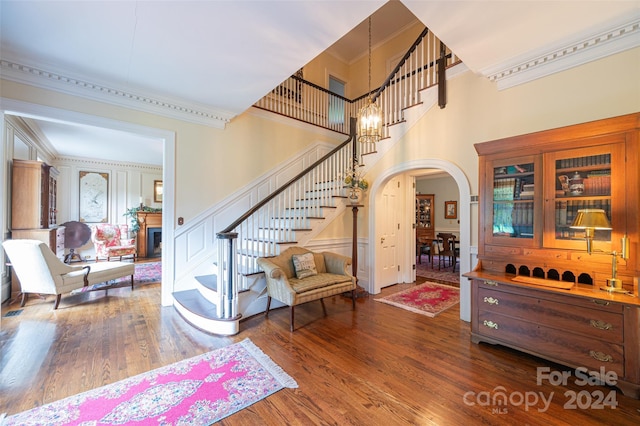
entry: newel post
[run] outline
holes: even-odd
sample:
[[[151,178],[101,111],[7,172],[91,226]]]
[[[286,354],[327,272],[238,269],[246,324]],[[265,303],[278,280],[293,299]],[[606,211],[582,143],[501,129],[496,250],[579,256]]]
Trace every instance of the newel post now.
[[[235,256],[236,250],[236,243],[238,234],[234,232],[217,233],[219,241],[218,256],[218,276],[220,279],[218,283],[218,289],[220,293],[218,308],[218,316],[222,318],[235,318],[237,314],[237,286],[235,282],[237,263]]]

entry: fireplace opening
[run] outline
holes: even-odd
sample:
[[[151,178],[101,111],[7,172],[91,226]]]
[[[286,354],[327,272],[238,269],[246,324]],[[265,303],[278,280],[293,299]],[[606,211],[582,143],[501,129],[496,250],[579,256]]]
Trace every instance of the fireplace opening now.
[[[159,227],[155,228],[147,228],[147,257],[161,257],[162,245],[162,228]]]

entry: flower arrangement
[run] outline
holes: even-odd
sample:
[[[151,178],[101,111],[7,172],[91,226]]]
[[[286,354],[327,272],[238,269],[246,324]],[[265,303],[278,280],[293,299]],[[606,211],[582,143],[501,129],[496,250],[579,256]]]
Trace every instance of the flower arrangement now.
[[[366,179],[363,178],[361,173],[354,170],[351,170],[347,172],[344,180],[345,184],[352,189],[359,189],[363,191],[367,190],[369,185]]]

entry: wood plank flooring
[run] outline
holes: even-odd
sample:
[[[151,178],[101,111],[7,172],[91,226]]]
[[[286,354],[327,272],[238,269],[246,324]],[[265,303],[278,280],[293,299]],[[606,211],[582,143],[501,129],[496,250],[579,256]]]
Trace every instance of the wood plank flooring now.
[[[604,386],[578,386],[573,373],[566,386],[555,386],[546,381],[537,385],[536,367],[549,367],[551,371],[562,371],[562,367],[503,347],[470,343],[470,325],[460,320],[457,306],[432,319],[375,301],[373,295],[358,299],[356,311],[352,311],[350,299],[337,296],[326,300],[328,316],[323,318],[321,304],[315,302],[296,308],[296,331],[290,334],[288,309],[273,310],[267,320],[261,315],[242,321],[239,335],[228,337],[212,336],[189,327],[171,307],[160,307],[160,284],[148,284],[131,289],[121,288],[74,296],[63,296],[60,308],[53,312],[53,298],[30,299],[20,315],[2,318],[0,334],[0,413],[13,414],[249,338],[298,382],[300,388],[283,390],[223,420],[222,425],[556,425],[640,425],[640,402],[614,392],[617,408],[596,408],[597,395],[608,395],[612,388]],[[414,284],[401,284],[384,289],[381,296],[405,289]],[[577,400],[583,407],[565,407],[573,394],[582,396]],[[2,314],[19,309],[18,302],[2,308]],[[548,407],[540,400],[535,403],[534,396],[552,400]],[[508,399],[499,406],[501,392]],[[523,398],[529,398],[530,406],[523,404]]]

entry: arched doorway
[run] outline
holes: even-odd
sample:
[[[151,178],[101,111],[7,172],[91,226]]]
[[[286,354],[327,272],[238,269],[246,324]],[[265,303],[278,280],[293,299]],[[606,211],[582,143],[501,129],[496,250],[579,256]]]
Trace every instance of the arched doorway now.
[[[380,254],[376,240],[376,213],[375,204],[387,182],[397,175],[421,169],[439,169],[448,173],[455,181],[458,186],[460,204],[459,208],[460,228],[460,273],[469,272],[471,264],[470,254],[471,228],[471,196],[469,182],[462,169],[449,161],[437,159],[420,159],[399,164],[382,172],[373,183],[371,189],[371,195],[368,200],[369,206],[369,239],[374,243],[369,251],[369,258],[367,263],[369,267],[369,286],[368,291],[373,294],[380,293],[378,283],[377,259]],[[461,278],[460,283],[461,294],[460,309],[460,318],[465,321],[470,321],[470,286],[469,281]],[[415,260],[414,254],[409,255],[411,250],[404,250],[401,255],[403,264],[409,263],[409,256]],[[416,249],[411,241],[412,250]],[[406,208],[413,208],[413,200],[411,206]]]

